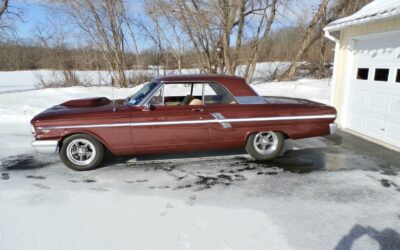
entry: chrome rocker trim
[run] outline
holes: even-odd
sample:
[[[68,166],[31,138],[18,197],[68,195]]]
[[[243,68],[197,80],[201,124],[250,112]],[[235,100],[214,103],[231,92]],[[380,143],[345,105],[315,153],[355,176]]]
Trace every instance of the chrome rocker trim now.
[[[35,150],[40,153],[49,154],[56,153],[57,151],[58,145],[58,141],[56,140],[35,140],[32,142],[32,146],[36,149]]]

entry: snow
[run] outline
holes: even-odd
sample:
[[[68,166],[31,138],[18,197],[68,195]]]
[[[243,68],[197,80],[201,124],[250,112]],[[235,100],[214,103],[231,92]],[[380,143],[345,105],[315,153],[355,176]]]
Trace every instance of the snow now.
[[[0,225],[2,249],[76,249],[169,249],[191,249],[229,249],[228,244],[238,249],[264,249],[271,247],[278,249],[292,249],[267,216],[260,212],[247,209],[226,209],[222,207],[198,205],[192,206],[182,201],[160,197],[144,197],[137,195],[123,195],[113,192],[101,195],[93,191],[83,191],[78,193],[61,193],[61,197],[56,197],[58,192],[47,192],[27,197],[27,204],[17,204],[14,196],[4,201],[13,204],[0,210],[10,223]],[[24,235],[24,241],[9,241]],[[48,233],[56,231],[60,233],[52,233],[50,241]],[[98,208],[98,212],[88,208]],[[46,213],[44,218],[44,210],[52,213]],[[273,237],[264,237],[268,235]]]
[[[253,89],[255,89],[260,95],[265,96],[284,96],[298,98],[308,99],[313,101],[320,102],[325,104],[329,104],[330,100],[331,85],[331,79],[314,80],[316,79],[301,79],[297,81],[288,82],[284,82],[256,83],[252,84]]]
[[[63,77],[63,73],[60,71],[46,70],[38,70],[34,71],[6,71],[0,72],[0,94],[5,93],[10,93],[33,90],[40,87],[40,80],[42,79],[48,82],[59,82]],[[88,83],[92,86],[109,86],[111,77],[108,71],[74,71],[79,80],[84,83]],[[263,80],[271,78],[274,74],[284,71],[290,64],[286,62],[264,62],[262,63],[258,63],[255,70],[253,79],[261,79]],[[157,71],[154,67],[150,67],[150,69],[141,71],[140,73],[152,77],[157,76]],[[182,74],[199,74],[201,70],[197,69],[182,69]],[[239,65],[237,69],[237,75],[244,76],[245,65]],[[126,73],[128,77],[139,74],[139,72],[132,70],[127,70]],[[167,75],[179,74],[179,70],[166,70],[165,73]],[[161,68],[160,73],[161,75],[165,72]]]
[[[360,10],[354,14],[350,16],[339,19],[331,23],[327,27],[328,30],[334,28],[347,26],[353,24],[359,23],[365,21],[374,21],[382,19],[400,15],[400,0],[375,0],[365,6]]]
[[[317,171],[306,174],[293,173],[279,167],[259,165],[250,161],[244,165],[237,165],[237,157],[248,157],[243,155],[161,160],[138,161],[134,159],[115,159],[108,167],[88,172],[75,172],[64,167],[56,156],[35,154],[29,143],[33,138],[30,133],[29,122],[34,115],[49,107],[70,99],[99,96],[112,97],[110,87],[79,87],[29,90],[35,85],[35,74],[31,72],[0,72],[0,173],[0,250],[35,249],[199,249],[233,250],[238,249],[275,249],[280,250],[301,249],[379,249],[383,244],[387,244],[385,249],[396,249],[390,240],[395,239],[400,231],[399,220],[400,195],[395,185],[400,185],[399,176],[388,176],[376,171],[368,171],[356,169],[339,171],[349,158],[357,167],[366,163],[365,157],[339,146],[323,160],[326,168],[336,171]],[[321,80],[302,79],[296,82],[256,82],[251,86],[262,95],[280,95],[305,98],[328,103],[330,94],[329,79]],[[329,142],[322,138],[288,142],[287,148],[302,150],[327,147]],[[114,89],[115,98],[123,98],[137,91],[139,87],[126,89]],[[201,182],[205,177],[218,179],[215,184]],[[10,161],[16,161],[15,169],[2,167]],[[389,188],[381,185],[382,178],[393,184]],[[354,234],[359,236],[353,244],[347,240]],[[370,165],[378,164],[371,160]]]

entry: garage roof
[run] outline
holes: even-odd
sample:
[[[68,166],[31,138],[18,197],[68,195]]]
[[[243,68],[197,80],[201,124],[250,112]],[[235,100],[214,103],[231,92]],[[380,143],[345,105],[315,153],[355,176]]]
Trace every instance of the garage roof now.
[[[350,16],[339,19],[329,24],[325,29],[326,30],[331,31],[340,30],[349,26],[367,23],[379,20],[391,18],[396,16],[400,16],[400,0],[375,0],[362,8],[362,9]]]

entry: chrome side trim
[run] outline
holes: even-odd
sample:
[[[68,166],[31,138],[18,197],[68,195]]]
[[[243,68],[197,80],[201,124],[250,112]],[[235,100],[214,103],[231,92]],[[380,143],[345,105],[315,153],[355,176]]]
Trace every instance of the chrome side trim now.
[[[196,124],[217,123],[221,123],[221,124],[225,123],[248,122],[275,121],[292,120],[299,120],[322,119],[332,119],[336,118],[336,115],[314,115],[312,116],[292,116],[270,117],[266,117],[244,118],[230,118],[226,119],[218,118],[211,120],[195,120],[173,121],[166,121],[148,122],[126,123],[102,124],[77,125],[65,126],[57,126],[43,127],[39,127],[39,129],[56,129],[79,128],[94,128],[117,127],[125,127],[154,126],[175,125]]]
[[[223,120],[226,118],[220,113],[210,113],[212,116],[218,120]],[[232,128],[231,124],[228,122],[221,122],[221,124],[223,127],[224,128]]]
[[[37,152],[42,153],[50,154],[58,152],[57,151],[58,145],[58,141],[56,140],[36,140],[32,142],[32,146],[34,147]]]
[[[45,129],[49,130],[56,129],[65,129],[70,128],[68,129],[75,128],[96,128],[115,127],[126,127],[131,125],[131,123],[116,123],[112,124],[95,124],[81,125],[77,125],[59,126],[39,127],[39,129],[43,130]]]

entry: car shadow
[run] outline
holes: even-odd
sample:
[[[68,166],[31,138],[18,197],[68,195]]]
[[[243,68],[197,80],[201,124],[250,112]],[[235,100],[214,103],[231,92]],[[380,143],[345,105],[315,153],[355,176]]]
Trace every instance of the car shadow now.
[[[175,164],[170,161],[177,161],[183,164],[191,164],[191,162],[200,160],[198,158],[207,158],[207,161],[211,161],[215,164],[230,161],[232,162],[232,166],[236,166],[241,165],[245,167],[250,165],[263,168],[275,168],[277,167],[289,172],[298,173],[309,173],[315,171],[330,170],[327,168],[326,153],[326,149],[322,148],[314,148],[316,149],[293,150],[288,150],[279,157],[273,160],[267,161],[260,161],[252,159],[243,149],[227,150],[211,151],[171,154],[146,155],[131,157],[115,157],[109,154],[105,159],[102,167],[111,167],[118,164],[127,165],[128,166],[144,164],[150,162],[155,165],[162,165]]]
[[[368,236],[379,244],[381,250],[398,250],[400,247],[400,234],[391,228],[386,228],[381,231],[379,231],[374,228],[369,226],[365,227],[357,224],[358,225],[354,225],[347,235],[343,236],[341,240],[338,243],[334,250],[350,250],[355,242],[359,239],[364,236]]]

